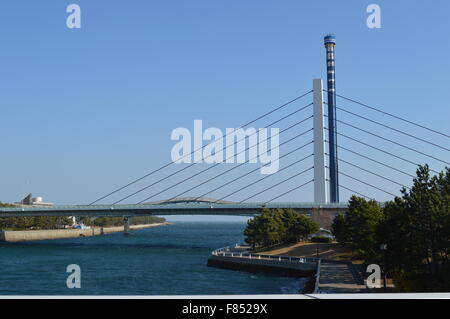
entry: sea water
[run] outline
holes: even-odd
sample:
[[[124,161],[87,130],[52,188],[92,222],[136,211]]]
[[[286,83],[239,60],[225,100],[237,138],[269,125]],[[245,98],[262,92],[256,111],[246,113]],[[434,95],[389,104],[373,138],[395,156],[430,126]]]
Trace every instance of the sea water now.
[[[269,274],[220,269],[207,266],[207,260],[212,250],[244,241],[243,232],[247,219],[242,217],[226,217],[172,216],[167,218],[173,225],[150,228],[132,232],[128,235],[117,233],[101,236],[16,243],[0,243],[0,295],[212,295],[235,294],[285,294],[298,293],[304,286],[306,278],[285,277]],[[70,273],[66,273],[67,265],[77,264],[81,271],[81,288],[68,289],[66,281]]]

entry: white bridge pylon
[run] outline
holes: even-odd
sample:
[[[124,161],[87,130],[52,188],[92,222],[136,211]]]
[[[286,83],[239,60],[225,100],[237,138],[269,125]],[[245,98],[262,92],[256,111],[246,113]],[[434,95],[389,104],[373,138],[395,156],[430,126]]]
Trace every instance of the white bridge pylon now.
[[[314,203],[328,203],[328,199],[326,185],[326,171],[325,152],[324,129],[324,108],[323,85],[322,79],[313,79],[313,106],[314,110],[313,112],[314,126],[313,130],[314,142]]]

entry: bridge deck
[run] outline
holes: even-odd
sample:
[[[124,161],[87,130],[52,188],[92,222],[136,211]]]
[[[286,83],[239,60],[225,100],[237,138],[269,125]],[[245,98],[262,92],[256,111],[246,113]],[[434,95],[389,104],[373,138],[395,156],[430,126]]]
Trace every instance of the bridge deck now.
[[[222,215],[252,215],[259,214],[262,208],[291,208],[303,212],[309,212],[315,209],[327,211],[343,211],[347,209],[348,203],[321,204],[311,203],[281,202],[279,203],[178,203],[156,204],[131,204],[109,205],[66,205],[44,206],[30,206],[4,207],[0,208],[0,217],[35,216],[120,216],[147,215],[164,215],[187,214]]]

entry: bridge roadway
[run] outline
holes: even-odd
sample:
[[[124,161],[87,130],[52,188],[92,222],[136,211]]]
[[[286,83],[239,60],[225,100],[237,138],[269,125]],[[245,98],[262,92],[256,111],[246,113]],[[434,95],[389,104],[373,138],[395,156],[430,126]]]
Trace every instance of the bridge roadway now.
[[[291,208],[300,213],[311,214],[330,214],[334,216],[338,213],[346,211],[348,207],[348,203],[330,203],[326,204],[306,203],[289,202],[269,203],[243,203],[223,202],[219,203],[205,202],[178,202],[164,202],[137,204],[95,205],[71,205],[37,206],[24,205],[13,207],[0,207],[0,217],[41,216],[88,216],[92,217],[109,216],[125,216],[129,217],[136,216],[161,215],[226,215],[246,216],[259,214],[264,207],[273,209],[278,208]]]

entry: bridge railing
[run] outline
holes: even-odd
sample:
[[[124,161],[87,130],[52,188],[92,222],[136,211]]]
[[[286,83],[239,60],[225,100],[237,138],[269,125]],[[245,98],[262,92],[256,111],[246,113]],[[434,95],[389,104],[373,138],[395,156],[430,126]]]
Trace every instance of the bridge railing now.
[[[282,256],[259,254],[249,252],[249,246],[244,246],[240,244],[236,244],[234,245],[228,246],[221,248],[212,251],[212,255],[215,256],[230,257],[239,258],[258,259],[273,260],[295,263],[317,263],[320,259],[316,258],[302,257]]]

